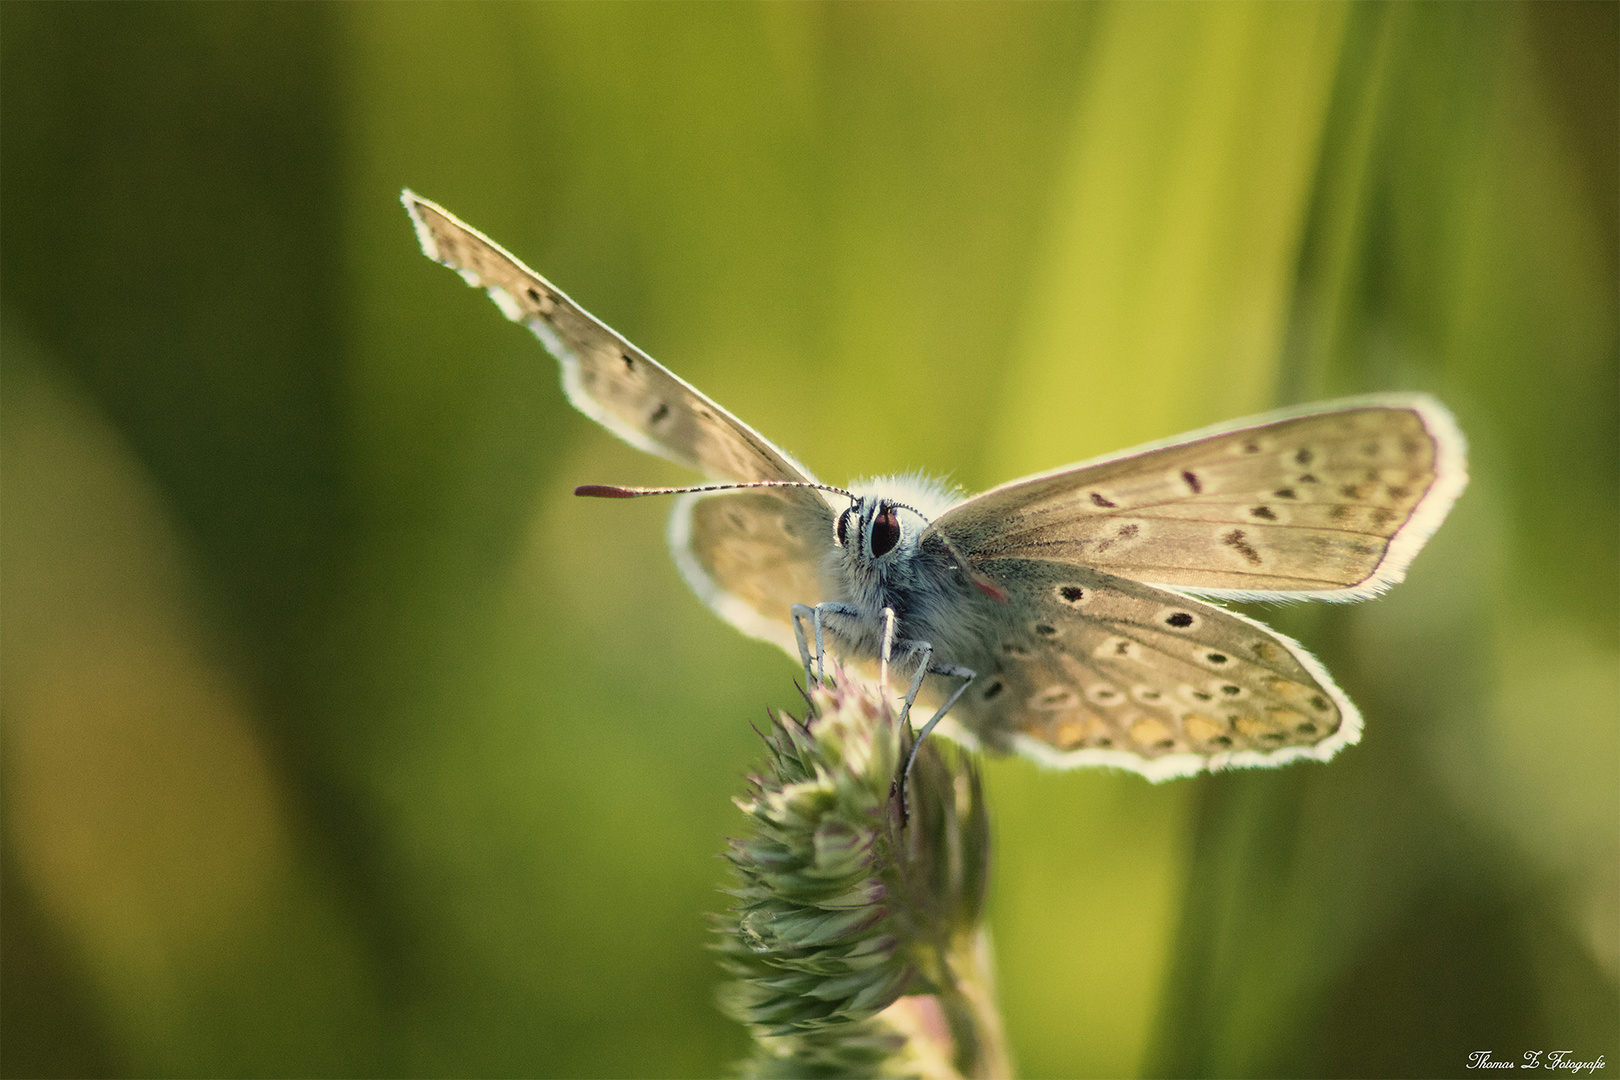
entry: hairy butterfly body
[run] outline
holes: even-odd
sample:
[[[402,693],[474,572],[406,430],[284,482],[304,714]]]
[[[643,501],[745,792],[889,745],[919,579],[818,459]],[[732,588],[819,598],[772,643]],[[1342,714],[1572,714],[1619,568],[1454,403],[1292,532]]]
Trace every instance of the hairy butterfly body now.
[[[559,361],[569,401],[633,445],[698,470],[718,483],[679,495],[670,524],[671,549],[682,574],[706,604],[746,633],[778,643],[810,668],[825,650],[854,663],[892,663],[910,682],[908,696],[936,705],[945,732],[959,741],[1062,765],[1112,765],[1158,779],[1212,769],[1326,758],[1360,737],[1360,715],[1318,662],[1294,640],[1198,597],[1264,600],[1368,598],[1397,582],[1466,484],[1465,443],[1449,411],[1423,394],[1376,395],[1269,413],[1030,477],[964,499],[918,477],[883,478],[846,491],[821,484],[798,462],[594,318],[496,244],[431,202],[403,193],[424,252],[486,291],[507,316],[530,327]],[[623,496],[655,493],[650,489],[582,488],[580,494]]]

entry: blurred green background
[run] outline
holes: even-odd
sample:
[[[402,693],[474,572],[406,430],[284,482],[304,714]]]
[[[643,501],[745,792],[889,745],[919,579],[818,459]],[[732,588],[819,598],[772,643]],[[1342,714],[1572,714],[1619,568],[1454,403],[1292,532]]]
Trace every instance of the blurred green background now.
[[[1026,1076],[1463,1075],[1469,1051],[1558,1050],[1620,1063],[1620,512],[1616,4],[1256,5],[68,5],[0,4],[0,796],[3,800],[0,1068],[6,1075],[715,1076],[746,1051],[743,1033],[717,1013],[704,912],[720,909],[722,836],[742,826],[730,799],[760,748],[749,721],[796,700],[793,662],[722,624],[683,588],[663,546],[664,506],[573,500],[574,484],[679,482],[680,471],[627,448],[567,406],[540,344],[419,253],[396,194],[407,185],[467,218],[831,481],[919,466],[970,489],[1286,402],[1405,387],[1440,394],[1470,436],[1473,484],[1402,586],[1374,604],[1261,612],[1318,652],[1366,716],[1366,739],[1331,763],[1170,783],[994,762],[987,777],[999,854],[991,908],[1007,1027]]]

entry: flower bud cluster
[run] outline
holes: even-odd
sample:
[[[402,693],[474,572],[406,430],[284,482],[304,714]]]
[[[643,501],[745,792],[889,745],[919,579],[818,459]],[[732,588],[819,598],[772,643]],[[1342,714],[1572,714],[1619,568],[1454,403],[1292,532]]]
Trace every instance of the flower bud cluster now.
[[[924,744],[905,790],[911,813],[901,814],[900,777],[912,734],[870,691],[841,674],[814,692],[810,720],[774,715],[765,737],[768,759],[737,804],[751,820],[748,835],[731,842],[727,857],[736,872],[735,907],[720,923],[722,965],[735,978],[722,993],[726,1012],[749,1026],[759,1043],[751,1075],[970,1075],[960,1067],[983,1057],[985,1025],[974,1010],[989,1001],[987,981],[975,966],[982,951],[978,924],[988,872],[988,824],[976,771],[964,754],[934,738]],[[942,1017],[931,1046],[916,1037],[915,1015]],[[881,1015],[904,995],[929,1007]],[[963,994],[963,968],[976,985]]]

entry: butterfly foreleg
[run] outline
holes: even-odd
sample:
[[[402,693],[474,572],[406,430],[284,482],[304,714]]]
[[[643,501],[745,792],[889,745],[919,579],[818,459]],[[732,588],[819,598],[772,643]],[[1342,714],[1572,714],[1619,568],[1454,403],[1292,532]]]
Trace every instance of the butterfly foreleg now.
[[[795,603],[791,606],[790,613],[796,640],[805,672],[807,685],[820,681],[824,674],[825,643],[824,638],[826,615],[839,615],[859,619],[860,612],[851,605],[838,602],[824,602],[813,606]],[[807,619],[811,622],[815,646],[813,671],[812,660],[803,621]]]

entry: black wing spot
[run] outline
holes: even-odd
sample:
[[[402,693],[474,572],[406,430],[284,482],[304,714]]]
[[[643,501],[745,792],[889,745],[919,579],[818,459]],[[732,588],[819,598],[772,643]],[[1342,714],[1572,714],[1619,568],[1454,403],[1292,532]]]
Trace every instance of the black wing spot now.
[[[1131,643],[1127,641],[1116,641],[1114,649],[1115,655],[1122,656],[1130,656]]]
[[[1261,520],[1272,521],[1277,520],[1275,513],[1267,506],[1263,505],[1251,508],[1249,512],[1251,516]]]
[[[1174,612],[1165,619],[1167,625],[1178,628],[1185,628],[1191,626],[1194,621],[1194,617],[1191,613],[1185,612]]]
[[[1303,483],[1309,483],[1313,484],[1319,482],[1318,478],[1310,473],[1306,473],[1299,476],[1298,482]]]
[[[1122,539],[1128,539],[1137,535],[1140,530],[1137,524],[1131,523],[1120,526],[1117,532],[1117,536]]]
[[[1163,696],[1161,692],[1154,690],[1147,690],[1140,693],[1140,698],[1145,701],[1159,701]]]
[[[1242,530],[1235,529],[1222,537],[1223,543],[1233,548],[1252,565],[1260,565],[1262,560],[1258,552],[1248,543]]]
[[[1299,498],[1293,488],[1285,487],[1275,491],[1274,496],[1279,498],[1292,500]]]
[[[1410,490],[1403,486],[1390,486],[1387,491],[1393,499],[1400,500],[1404,500],[1409,496]]]
[[[1309,704],[1315,709],[1319,711],[1326,711],[1330,708],[1328,702],[1320,695],[1316,695],[1309,699]]]
[[[1005,684],[1000,680],[996,680],[988,685],[983,692],[983,700],[988,701],[999,695],[1005,689]]]
[[[1407,437],[1401,441],[1401,447],[1404,453],[1409,456],[1417,455],[1424,446],[1418,440]]]
[[[1207,740],[1214,744],[1222,746],[1228,746],[1232,745],[1233,740],[1229,737],[1225,735],[1217,735]]]
[[[1261,740],[1266,742],[1277,743],[1283,741],[1285,734],[1278,732],[1266,732],[1260,736]]]
[[[1221,687],[1221,691],[1225,694],[1231,696],[1235,696],[1241,694],[1242,690],[1239,686],[1231,684],[1226,684]]]
[[[1112,746],[1112,739],[1108,737],[1101,737],[1096,740],[1096,746],[1100,748],[1107,748]]]
[[[1351,512],[1352,508],[1344,504],[1335,504],[1330,511],[1330,519],[1336,522],[1343,521]]]
[[[526,293],[529,299],[537,305],[540,305],[544,300],[544,296],[539,289],[532,285],[526,286]]]
[[[1294,458],[1296,463],[1302,466],[1307,466],[1315,459],[1312,451],[1307,448],[1302,448],[1296,452]]]
[[[670,413],[668,404],[661,401],[649,419],[649,423],[656,425],[668,417]]]
[[[1092,503],[1099,507],[1106,508],[1115,508],[1117,504],[1109,500],[1099,493],[1094,491],[1089,494]]]
[[[1035,632],[1041,636],[1050,637],[1056,636],[1058,632],[1057,627],[1044,623],[1039,623],[1034,626]]]
[[[631,371],[635,371],[635,360],[628,354],[621,352],[621,358],[627,369]]]
[[[1191,696],[1200,701],[1209,701],[1213,699],[1213,695],[1202,691],[1194,691]]]
[[[1340,494],[1344,497],[1358,500],[1363,497],[1361,489],[1358,485],[1348,484],[1340,487]]]
[[[1307,721],[1297,725],[1295,730],[1301,734],[1312,734],[1316,732],[1317,728],[1315,724]]]
[[[1216,652],[1211,652],[1206,654],[1206,659],[1212,664],[1219,665],[1223,665],[1229,662],[1229,657],[1222,653]]]
[[[1173,748],[1174,744],[1174,739],[1166,738],[1154,744],[1156,748],[1165,749]]]
[[[1058,587],[1057,592],[1064,601],[1071,604],[1077,604],[1085,598],[1085,591],[1077,585],[1064,585]]]
[[[1195,495],[1202,493],[1202,484],[1200,479],[1195,473],[1190,470],[1185,470],[1180,474],[1183,480]]]
[[[1249,443],[1244,445],[1243,452],[1252,454],[1260,452],[1260,446],[1256,443]]]

